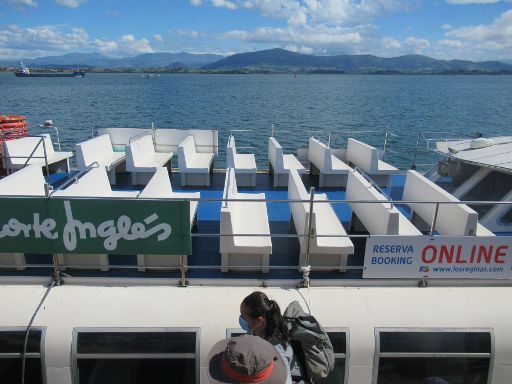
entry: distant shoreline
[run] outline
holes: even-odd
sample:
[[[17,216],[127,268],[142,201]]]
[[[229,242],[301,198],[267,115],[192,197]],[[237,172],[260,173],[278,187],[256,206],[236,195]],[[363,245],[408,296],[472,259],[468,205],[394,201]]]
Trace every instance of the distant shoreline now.
[[[512,70],[486,71],[475,70],[473,71],[443,71],[439,72],[431,71],[410,71],[388,70],[363,71],[351,72],[338,70],[324,69],[320,69],[308,71],[287,71],[265,70],[246,70],[242,69],[234,70],[204,70],[184,69],[180,70],[136,69],[132,70],[128,69],[93,69],[84,71],[87,73],[96,74],[135,74],[146,75],[169,74],[177,74],[188,75],[192,74],[215,75],[221,74],[246,75],[306,75],[406,75],[462,75],[466,76],[477,75],[512,75]],[[5,73],[14,73],[15,71],[11,69],[0,68],[0,72]],[[40,68],[32,72],[47,72],[51,70]],[[60,72],[68,72],[70,71],[64,70]],[[55,72],[54,68],[51,72]]]

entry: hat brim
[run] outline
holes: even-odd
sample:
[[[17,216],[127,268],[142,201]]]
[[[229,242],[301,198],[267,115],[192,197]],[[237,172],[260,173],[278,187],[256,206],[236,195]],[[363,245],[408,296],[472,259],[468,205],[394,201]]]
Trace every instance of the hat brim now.
[[[238,382],[233,381],[225,375],[221,368],[221,359],[227,345],[228,339],[224,339],[216,343],[209,352],[207,366],[208,364],[208,376],[212,384],[240,384]],[[257,383],[266,384],[284,384],[287,380],[287,369],[280,353],[275,349],[275,353],[278,360],[276,361],[271,375],[264,380]]]

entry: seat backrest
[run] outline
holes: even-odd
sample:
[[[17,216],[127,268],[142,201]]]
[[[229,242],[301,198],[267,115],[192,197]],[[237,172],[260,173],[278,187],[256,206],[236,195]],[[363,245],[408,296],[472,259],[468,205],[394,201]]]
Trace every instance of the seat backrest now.
[[[309,140],[308,158],[315,166],[321,170],[332,170],[331,149],[324,144],[315,138],[311,137]]]
[[[228,140],[228,143],[226,149],[226,156],[227,168],[233,168],[235,167],[235,163],[234,158],[236,154],[235,138],[231,135]]]
[[[374,147],[367,144],[351,138],[349,138],[347,144],[347,152],[346,157],[349,162],[353,164],[367,172],[371,174],[378,170],[378,150]]]
[[[155,154],[154,145],[152,135],[147,134],[136,139],[130,142],[126,147],[126,158],[127,168],[137,167],[142,165],[145,159]]]
[[[440,204],[436,221],[435,230],[442,235],[475,235],[478,223],[478,213],[464,204]],[[407,173],[402,200],[408,201],[459,201],[458,199],[417,172],[410,169]],[[415,204],[413,203],[409,205],[413,211],[421,217],[424,221],[430,225],[432,224],[435,208],[435,204]]]
[[[382,203],[350,203],[351,208],[366,228],[371,235],[399,235],[399,211],[389,203],[387,198],[383,195],[375,188],[358,172],[350,172],[348,176],[346,195],[346,200],[382,201]]]
[[[17,195],[22,196],[45,196],[45,188],[44,186],[46,182],[44,178],[41,166],[37,165],[29,165],[0,180],[0,195],[7,196]]]
[[[158,167],[156,171],[138,197],[141,198],[164,198],[173,196],[171,183],[167,169],[164,167]]]
[[[54,154],[54,150],[50,135],[51,134],[43,134],[36,137],[25,137],[14,140],[9,140],[4,142],[7,159],[6,160],[7,165],[19,164],[23,164],[27,161],[28,157],[32,154],[32,158],[29,163],[40,163],[44,164],[44,151],[46,147],[47,158],[51,158]],[[42,142],[40,142],[42,136],[44,139],[44,147]],[[32,153],[36,147],[38,147],[33,154]],[[8,158],[11,156],[19,158]]]
[[[222,215],[231,222],[232,228],[235,228],[239,219],[243,214],[243,202],[230,201],[228,202],[222,202],[221,211],[221,215]],[[226,171],[224,187],[223,194],[223,199],[234,199],[238,198],[238,191],[237,189],[235,172],[234,168],[228,168]]]
[[[178,158],[179,168],[184,168],[187,166],[187,162],[189,162],[195,157],[196,153],[195,146],[195,142],[193,136],[188,136],[178,145]]]
[[[79,170],[84,170],[87,166],[100,159],[111,155],[113,154],[113,150],[109,135],[105,134],[93,138],[83,142],[76,144],[76,151],[77,165]]]
[[[96,167],[98,168],[93,168],[83,175],[76,183],[69,185],[66,189],[58,191],[56,195],[77,196],[89,196],[96,197],[107,196],[112,192],[105,167]]]
[[[278,143],[276,139],[272,137],[269,137],[268,152],[269,160],[274,170],[284,170],[283,150],[282,146]]]
[[[300,235],[305,235],[307,231],[307,224],[309,220],[309,203],[305,202],[291,202],[289,203],[293,218],[297,233]],[[290,172],[288,182],[288,200],[309,200],[310,198],[309,194],[308,194],[296,169],[291,169]],[[299,236],[299,240],[302,244],[305,240],[305,236]],[[312,217],[314,223],[314,216],[313,218]]]

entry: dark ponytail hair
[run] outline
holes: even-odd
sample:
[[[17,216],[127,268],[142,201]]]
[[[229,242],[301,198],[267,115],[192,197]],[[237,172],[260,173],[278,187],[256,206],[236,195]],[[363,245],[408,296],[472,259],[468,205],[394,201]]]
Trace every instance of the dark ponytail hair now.
[[[276,301],[269,299],[265,293],[259,291],[255,291],[245,298],[242,302],[247,308],[252,319],[255,319],[259,317],[264,317],[266,320],[265,338],[269,340],[273,337],[275,337],[281,341],[284,347],[286,347],[291,337],[287,325],[286,325],[279,306]]]

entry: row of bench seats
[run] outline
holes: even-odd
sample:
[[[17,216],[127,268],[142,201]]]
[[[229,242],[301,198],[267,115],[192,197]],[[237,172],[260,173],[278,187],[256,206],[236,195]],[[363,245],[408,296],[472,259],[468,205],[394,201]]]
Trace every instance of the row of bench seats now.
[[[352,169],[351,166],[359,168],[369,175],[376,184],[380,186],[388,187],[390,183],[391,175],[398,173],[398,169],[382,161],[378,150],[372,146],[351,138],[348,139],[345,155],[346,162],[334,155],[331,148],[314,138],[309,138],[308,159],[311,164],[311,174],[319,174],[319,187],[345,187],[347,182],[347,176]]]
[[[173,152],[156,152],[153,136],[149,133],[133,138],[126,146],[125,152],[114,152],[110,137],[106,134],[98,136],[77,145],[77,155],[79,170],[82,170],[94,162],[98,162],[99,166],[104,166],[109,172],[111,184],[115,183],[115,168],[126,161],[126,171],[132,174],[132,185],[146,185],[158,168],[168,166],[173,156]],[[213,162],[214,153],[196,153],[193,136],[188,136],[178,145],[178,164],[181,175],[183,186],[190,185],[209,186],[211,169]]]
[[[106,169],[103,165],[90,170],[64,189],[57,190],[51,195],[57,197],[93,197],[116,198],[184,200],[200,198],[200,192],[190,193],[173,192],[167,169],[162,167],[157,168],[155,172],[145,187],[141,192],[133,191],[113,191],[110,185]],[[45,180],[41,171],[41,167],[37,165],[30,165],[0,181],[0,196],[45,196]],[[99,265],[101,270],[109,270],[108,255],[100,254],[93,255],[87,254],[58,254],[58,260],[63,265],[71,265],[86,268]],[[138,255],[139,270],[143,270],[148,266],[163,266],[171,268],[179,267],[180,260],[175,254],[171,257],[164,255]],[[0,264],[11,264],[22,270],[25,263],[24,254],[0,254]],[[198,204],[198,200],[190,201],[190,229],[194,226]],[[185,258],[186,264],[186,255],[178,255]]]
[[[235,169],[229,168],[226,174],[223,198],[243,200],[225,202],[221,208],[220,239],[220,249],[223,271],[227,271],[231,266],[260,265],[262,272],[268,272],[269,260],[272,249],[265,194],[238,193]],[[354,253],[354,246],[324,193],[315,195],[314,211],[310,213],[309,196],[297,171],[291,169],[288,181],[288,200],[303,200],[303,202],[290,202],[291,218],[299,238],[300,250],[299,265],[304,264],[307,247],[307,229],[311,214],[312,236],[309,246],[309,264],[315,266],[337,265],[339,270],[344,270],[348,255]],[[367,231],[372,235],[391,235],[418,236],[422,234],[388,199],[357,171],[351,171],[348,176],[346,200],[376,201],[373,203],[363,203],[351,202],[352,216],[350,222],[350,229]],[[170,199],[199,199],[200,193],[178,193],[173,191],[166,168],[158,168],[142,192],[112,191],[104,166],[90,170],[67,188],[53,193],[57,197],[157,198]],[[478,223],[477,212],[462,204],[440,204],[435,230],[442,235],[461,235],[492,236],[491,232]],[[39,166],[31,165],[0,181],[0,195],[45,196],[45,180]],[[407,173],[403,199],[407,201],[459,201],[414,170]],[[100,255],[58,255],[61,264],[86,266],[101,265],[103,269],[108,269],[108,256]],[[178,267],[180,262],[177,258],[158,255],[138,255],[140,270],[148,266]],[[421,218],[428,227],[422,229],[428,231],[432,223],[435,204],[409,203],[413,213],[413,218]],[[0,256],[1,264],[12,264],[23,268],[24,256],[20,254],[5,254]],[[198,205],[198,201],[190,201],[190,228],[192,228]],[[186,261],[186,255],[181,255]]]

